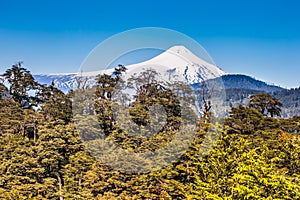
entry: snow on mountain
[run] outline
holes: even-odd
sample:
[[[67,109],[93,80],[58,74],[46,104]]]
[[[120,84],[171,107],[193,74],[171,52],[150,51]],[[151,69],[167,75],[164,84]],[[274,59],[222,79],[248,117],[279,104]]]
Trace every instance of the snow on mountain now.
[[[172,72],[182,76],[186,81],[190,84],[198,83],[202,81],[222,76],[226,73],[214,65],[209,63],[198,57],[189,50],[183,46],[174,46],[161,54],[147,61],[129,66],[128,67],[128,73],[132,70],[135,71],[141,66],[154,65],[161,66],[168,69],[165,73],[169,73]]]
[[[174,46],[169,49],[155,57],[149,60],[139,63],[126,66],[128,70],[127,69],[126,75],[129,76],[139,73],[149,68],[153,69],[159,73],[162,79],[169,81],[172,79],[185,80],[189,84],[193,84],[201,82],[201,81],[219,77],[226,74],[226,73],[213,64],[209,63],[202,59],[198,57],[185,47],[183,46]],[[107,74],[111,73],[113,69],[105,70],[90,72],[85,72],[78,74],[65,74],[35,75],[36,80],[44,84],[49,84],[53,81],[58,88],[64,91],[68,91],[69,89],[73,88],[75,81],[75,76],[86,76],[92,78],[99,74],[107,73]]]
[[[38,75],[34,75],[35,80],[40,83],[42,84],[46,84],[48,85],[52,83],[53,80],[55,86],[64,92],[68,92],[71,89],[73,89],[75,82],[75,78],[77,74],[73,73],[70,74],[52,74],[44,75],[42,74]]]

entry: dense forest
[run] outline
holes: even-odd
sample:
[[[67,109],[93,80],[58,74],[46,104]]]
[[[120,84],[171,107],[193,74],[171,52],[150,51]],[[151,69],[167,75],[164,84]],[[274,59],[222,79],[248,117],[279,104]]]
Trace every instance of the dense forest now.
[[[216,120],[210,110],[209,99],[203,99],[204,113],[196,123],[196,134],[188,149],[177,159],[162,168],[143,173],[123,171],[105,164],[92,153],[83,138],[89,138],[85,141],[97,141],[98,135],[86,135],[76,127],[76,120],[80,120],[89,134],[93,128],[88,118],[74,113],[74,109],[82,113],[86,113],[93,109],[102,134],[119,145],[133,152],[154,151],[170,141],[179,129],[182,121],[182,110],[173,91],[164,88],[153,82],[146,85],[140,90],[130,108],[130,117],[138,126],[146,126],[149,122],[149,105],[159,102],[163,105],[167,113],[166,126],[151,137],[139,137],[130,135],[113,120],[111,95],[126,68],[119,65],[112,75],[98,75],[93,89],[86,86],[83,80],[78,80],[78,89],[67,94],[56,88],[54,84],[44,85],[37,82],[26,68],[19,62],[10,68],[1,76],[0,91],[0,174],[0,199],[103,199],[300,199],[300,115],[289,118],[281,118],[282,103],[272,95],[259,93],[252,95],[247,105],[232,106],[228,117]],[[74,94],[78,98],[84,98],[82,90],[93,91],[93,108],[89,108],[89,103],[73,108]],[[202,144],[208,133],[212,139],[215,135],[219,137],[213,148],[208,154],[201,156]],[[129,167],[134,167],[134,163],[128,163]],[[275,95],[285,96],[279,92]]]

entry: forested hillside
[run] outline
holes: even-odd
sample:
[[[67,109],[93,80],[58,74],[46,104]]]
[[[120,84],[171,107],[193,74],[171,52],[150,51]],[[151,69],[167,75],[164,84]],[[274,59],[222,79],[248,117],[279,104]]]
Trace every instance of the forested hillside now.
[[[286,118],[300,115],[300,89],[298,88],[294,88],[290,89],[284,89],[270,93],[270,94],[281,101],[283,105],[282,106],[282,117]],[[265,91],[237,88],[233,88],[229,89],[226,89],[226,100],[223,105],[224,109],[230,110],[232,107],[236,107],[241,104],[242,105],[246,106],[250,100],[250,96],[254,94],[265,93],[267,93]]]
[[[270,93],[283,90],[284,88],[277,86],[268,84],[264,82],[251,77],[246,75],[238,74],[227,74],[216,78],[208,80],[207,82],[208,84],[212,84],[216,82],[220,82],[220,81],[224,84],[221,86],[225,89],[243,89],[247,90],[260,91]],[[194,84],[193,86],[197,88],[198,86],[199,88],[199,84]],[[218,89],[220,88],[215,88]]]
[[[300,88],[295,88],[293,89],[289,89],[278,91],[274,93],[274,97],[278,98],[282,103],[283,101],[283,107],[284,115],[285,117],[290,116],[299,116],[300,114]]]
[[[87,88],[83,86],[66,94],[56,88],[54,83],[49,85],[41,85],[20,62],[5,71],[2,77],[9,87],[0,84],[0,175],[0,199],[102,199],[300,199],[300,117],[280,118],[282,110],[281,98],[287,102],[296,100],[298,96],[278,92],[274,96],[258,93],[251,96],[246,106],[241,105],[231,109],[228,118],[215,120],[207,104],[201,119],[196,122],[197,128],[194,139],[187,150],[175,161],[160,169],[144,173],[133,173],[121,171],[106,165],[95,157],[83,141],[84,136],[93,141],[97,135],[80,135],[74,123],[79,118],[73,112],[77,107],[72,107],[75,93]],[[181,126],[183,109],[178,105],[176,93],[152,83],[145,86],[140,90],[130,108],[131,119],[140,126],[146,126],[149,122],[148,105],[159,102],[166,108],[167,117],[166,126],[155,135],[141,138],[130,135],[116,124],[112,116],[112,105],[111,92],[114,91],[119,77],[127,69],[122,66],[115,68],[114,75],[98,75],[96,81],[93,108],[103,135],[129,151],[135,152],[154,151],[172,140],[174,134],[178,132]],[[220,135],[213,149],[206,155],[200,156],[203,150],[202,144],[208,133],[211,138]],[[93,128],[88,118],[81,120],[87,131]],[[89,112],[91,101],[84,108],[84,112]],[[135,163],[128,163],[133,167]]]

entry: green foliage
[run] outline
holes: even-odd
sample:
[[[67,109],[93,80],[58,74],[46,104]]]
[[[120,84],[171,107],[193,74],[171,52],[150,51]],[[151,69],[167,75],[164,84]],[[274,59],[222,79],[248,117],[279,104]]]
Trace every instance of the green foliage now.
[[[230,117],[225,120],[226,125],[230,126],[229,127],[229,133],[252,134],[250,133],[252,133],[258,130],[258,129],[261,125],[263,119],[263,115],[257,110],[253,108],[249,108],[241,106],[237,107],[239,108],[232,108],[231,112],[230,113]]]
[[[258,94],[250,96],[250,100],[249,107],[254,108],[255,108],[261,112],[262,114],[266,115],[270,114],[272,116],[270,117],[277,116],[281,117],[281,110],[282,104],[278,99],[274,98],[269,94]]]
[[[251,137],[246,138],[236,134],[229,134],[223,133],[218,143],[208,157],[199,159],[194,159],[193,165],[195,166],[196,172],[194,177],[195,179],[193,186],[187,196],[187,198],[220,199],[298,199],[300,194],[299,176],[290,176],[287,172],[287,170],[283,170],[277,165],[278,157],[276,149],[272,149],[266,146],[266,141],[259,143],[256,140],[254,145]],[[277,155],[274,157],[270,157],[270,155]],[[287,161],[289,159],[285,158],[283,160]]]
[[[62,120],[66,123],[70,122],[72,117],[72,103],[70,97],[55,87],[53,81],[52,84],[48,86],[41,86],[41,90],[38,92],[37,96],[40,102],[41,107],[40,111],[43,115],[46,121],[52,121],[56,119],[58,119]]]
[[[99,123],[100,126],[106,136],[108,135],[115,129],[113,125],[115,125],[114,124],[111,101],[112,93],[115,89],[116,85],[121,81],[120,75],[121,76],[126,70],[125,66],[120,65],[114,70],[113,75],[106,75],[108,74],[99,75],[96,77],[95,100],[94,105],[95,103],[95,111],[97,114],[98,119]]]
[[[79,121],[82,132],[79,136],[72,118],[71,102],[74,98],[59,91],[53,84],[49,86],[39,86],[36,96],[30,98],[28,91],[34,89],[35,82],[29,72],[19,64],[6,72],[5,78],[10,81],[10,91],[13,97],[0,99],[0,199],[151,199],[300,199],[300,143],[299,130],[300,118],[280,119],[266,116],[262,114],[278,115],[277,111],[270,110],[269,104],[264,104],[261,108],[261,100],[254,97],[250,108],[241,106],[232,109],[229,117],[225,119],[225,126],[208,123],[206,119],[199,122],[199,126],[194,139],[188,150],[177,160],[163,168],[147,173],[128,173],[116,170],[95,159],[88,151],[82,140],[86,142],[95,140],[103,135],[97,131],[97,125],[101,126],[108,138],[123,147],[134,152],[154,151],[170,141],[177,132],[181,122],[181,114],[185,114],[190,111],[179,106],[177,99],[181,96],[174,90],[169,90],[154,82],[150,77],[155,76],[155,72],[145,73],[130,82],[131,86],[137,88],[138,93],[130,106],[131,118],[142,127],[149,124],[149,113],[152,105],[161,104],[165,109],[168,117],[167,126],[152,137],[134,137],[122,130],[115,122],[112,117],[112,94],[121,75],[126,69],[122,66],[117,67],[113,76],[106,75],[98,77],[98,82],[96,88],[90,88],[83,84],[78,89],[79,94],[86,88],[88,96],[79,95],[75,98],[85,99],[84,104],[73,107],[77,113],[88,113],[93,112],[92,104],[96,101],[96,119],[88,115],[76,115],[74,119]],[[36,110],[26,108],[21,104],[24,99],[33,106],[33,99],[38,99],[37,104],[40,108]],[[212,150],[208,152],[212,139],[219,137]],[[148,84],[139,85],[140,81],[148,81]],[[134,167],[136,163],[127,163],[129,167]],[[276,109],[279,104],[274,101]],[[223,122],[219,119],[214,121]]]
[[[15,101],[19,103],[25,108],[30,108],[35,105],[36,105],[37,101],[36,97],[34,96],[30,96],[28,92],[32,90],[33,90],[37,89],[38,85],[38,84],[30,73],[26,68],[22,67],[22,63],[18,61],[18,63],[12,66],[12,68],[6,70],[6,72],[2,75],[8,82],[10,84],[9,91]]]
[[[11,99],[3,99],[5,100],[0,100],[0,120],[1,118],[0,125],[0,136],[2,132],[3,133],[21,133],[22,126],[21,125],[22,122],[24,118],[24,111],[20,106],[20,104]]]

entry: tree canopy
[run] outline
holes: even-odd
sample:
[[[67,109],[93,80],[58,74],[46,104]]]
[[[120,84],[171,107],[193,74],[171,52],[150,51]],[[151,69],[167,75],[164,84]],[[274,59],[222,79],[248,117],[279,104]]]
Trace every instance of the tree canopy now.
[[[269,94],[257,94],[251,96],[250,99],[249,107],[255,108],[255,109],[259,110],[262,114],[266,115],[270,114],[271,117],[276,116],[281,116],[281,108],[282,104],[278,99],[274,98]]]
[[[73,199],[229,199],[300,199],[300,120],[299,116],[284,119],[273,116],[279,116],[281,103],[269,95],[261,94],[252,97],[248,107],[240,106],[232,109],[224,124],[210,122],[210,119],[197,122],[197,128],[192,142],[179,158],[160,169],[144,173],[131,173],[118,170],[97,159],[89,150],[83,137],[93,140],[100,134],[94,130],[90,115],[82,115],[80,126],[87,132],[98,133],[94,135],[80,135],[74,122],[77,118],[72,116],[72,103],[75,91],[65,94],[55,87],[54,83],[47,86],[36,82],[30,72],[19,63],[6,71],[3,77],[9,84],[9,96],[0,99],[0,199],[58,199],[62,200]],[[182,114],[190,111],[178,103],[179,92],[162,87],[158,82],[151,82],[150,78],[155,72],[142,74],[150,79],[136,77],[129,83],[138,90],[133,100],[128,105],[133,121],[142,127],[149,125],[149,112],[155,103],[160,102],[165,108],[167,115],[167,125],[155,135],[140,138],[129,134],[118,125],[113,115],[113,93],[126,67],[118,66],[112,75],[98,75],[95,88],[88,87],[82,81],[78,91],[82,95],[84,90],[97,92],[88,96],[76,96],[85,100],[83,104],[73,108],[83,112],[96,115],[97,123],[103,128],[105,136],[123,148],[135,152],[154,151],[172,140],[173,136],[180,127]],[[203,143],[205,139],[209,141],[217,136],[221,136],[210,152],[203,154]],[[1,93],[7,90],[0,84]],[[139,80],[148,82],[148,84],[140,84]],[[126,163],[133,168],[136,163]],[[33,95],[30,90],[36,91]],[[115,156],[113,151],[110,156]],[[87,98],[93,95],[93,99]]]

